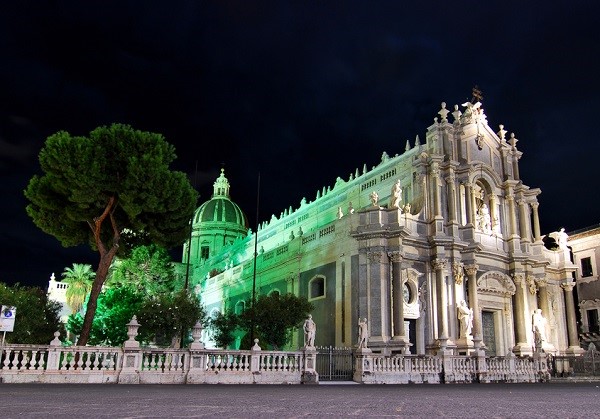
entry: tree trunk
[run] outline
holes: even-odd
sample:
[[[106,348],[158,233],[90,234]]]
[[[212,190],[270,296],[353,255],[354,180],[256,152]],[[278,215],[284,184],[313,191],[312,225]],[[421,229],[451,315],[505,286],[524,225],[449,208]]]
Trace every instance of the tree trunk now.
[[[108,272],[117,249],[111,249],[111,251],[102,253],[101,254],[100,260],[94,281],[92,285],[81,332],[77,344],[79,346],[85,346],[88,342],[97,306],[97,300],[103,285],[108,275]]]

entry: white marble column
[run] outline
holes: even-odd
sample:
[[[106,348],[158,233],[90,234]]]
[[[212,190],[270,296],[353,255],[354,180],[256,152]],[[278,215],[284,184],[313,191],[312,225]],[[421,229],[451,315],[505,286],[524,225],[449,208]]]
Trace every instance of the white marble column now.
[[[477,284],[476,278],[479,267],[476,263],[464,266],[464,269],[467,275],[467,282],[469,298],[469,305],[473,312],[473,325],[472,336],[482,339],[482,328],[481,313],[479,307],[478,301]]]
[[[438,316],[438,338],[441,346],[446,346],[449,337],[448,328],[448,303],[447,288],[444,273],[447,263],[446,259],[437,258],[432,261],[432,268],[434,269],[436,280],[436,285]]]
[[[524,199],[518,199],[519,213],[519,222],[521,242],[531,242],[531,234],[529,226],[529,218],[530,218],[528,206]]]
[[[509,235],[513,236],[517,235],[517,226],[515,206],[515,199],[513,193],[506,194],[506,200],[508,205],[509,219]]]
[[[406,336],[404,325],[405,320],[404,315],[404,306],[403,285],[401,271],[401,267],[402,257],[400,252],[389,252],[388,255],[390,259],[392,272],[392,300],[393,308],[392,312],[393,326],[393,340],[402,343],[408,343],[408,340]]]
[[[433,178],[434,196],[433,194],[434,204],[434,217],[441,217],[441,204],[440,181],[440,171],[438,163],[434,162],[431,167],[431,174]]]
[[[513,278],[516,287],[515,300],[515,325],[516,329],[515,331],[516,345],[513,351],[518,354],[528,354],[532,352],[531,345],[528,344],[527,335],[527,322],[530,323],[530,319],[526,318],[525,314],[526,304],[525,300],[527,297],[526,290],[524,289],[525,283],[525,275],[521,273],[514,273]]]
[[[449,172],[451,173],[445,179],[448,186],[448,192],[449,214],[449,222],[453,223],[457,221],[458,217],[457,218],[456,203],[456,195],[455,176],[453,172]]]
[[[531,205],[533,213],[533,225],[534,241],[537,242],[541,240],[540,225],[538,209],[539,207],[539,203],[537,202],[533,202],[535,203],[531,203]]]
[[[466,214],[466,218],[467,224],[475,225],[474,224],[473,199],[473,194],[472,183],[469,181],[464,182],[465,190],[465,200]]]
[[[579,341],[576,320],[575,306],[573,294],[573,289],[576,283],[571,281],[561,284],[564,291],[565,304],[566,316],[566,320],[568,336],[569,350],[573,350],[577,351],[581,349],[579,345]]]

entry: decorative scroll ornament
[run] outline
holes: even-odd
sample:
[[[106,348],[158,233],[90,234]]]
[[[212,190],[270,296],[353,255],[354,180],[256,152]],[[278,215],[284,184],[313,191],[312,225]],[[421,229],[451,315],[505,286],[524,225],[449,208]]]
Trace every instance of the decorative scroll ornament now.
[[[456,285],[462,285],[464,277],[464,272],[463,265],[461,262],[455,261],[452,264],[452,269],[454,278]]]
[[[528,288],[531,295],[535,295],[537,291],[537,289],[535,279],[536,278],[531,275],[528,275],[526,279],[527,281]]]

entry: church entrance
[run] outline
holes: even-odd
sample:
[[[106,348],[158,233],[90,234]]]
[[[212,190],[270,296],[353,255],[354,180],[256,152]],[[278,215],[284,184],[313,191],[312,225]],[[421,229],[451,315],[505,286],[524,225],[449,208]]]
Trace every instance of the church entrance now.
[[[483,342],[486,347],[486,354],[489,356],[496,356],[496,335],[494,317],[494,312],[490,311],[482,311],[482,324]]]

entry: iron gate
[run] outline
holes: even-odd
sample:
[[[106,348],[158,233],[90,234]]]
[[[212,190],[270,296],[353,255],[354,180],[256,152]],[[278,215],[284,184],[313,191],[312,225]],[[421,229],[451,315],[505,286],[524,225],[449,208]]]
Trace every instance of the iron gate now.
[[[353,379],[354,365],[354,357],[352,349],[347,347],[341,348],[330,347],[317,347],[318,353],[317,352],[316,367],[320,381],[349,381]]]

